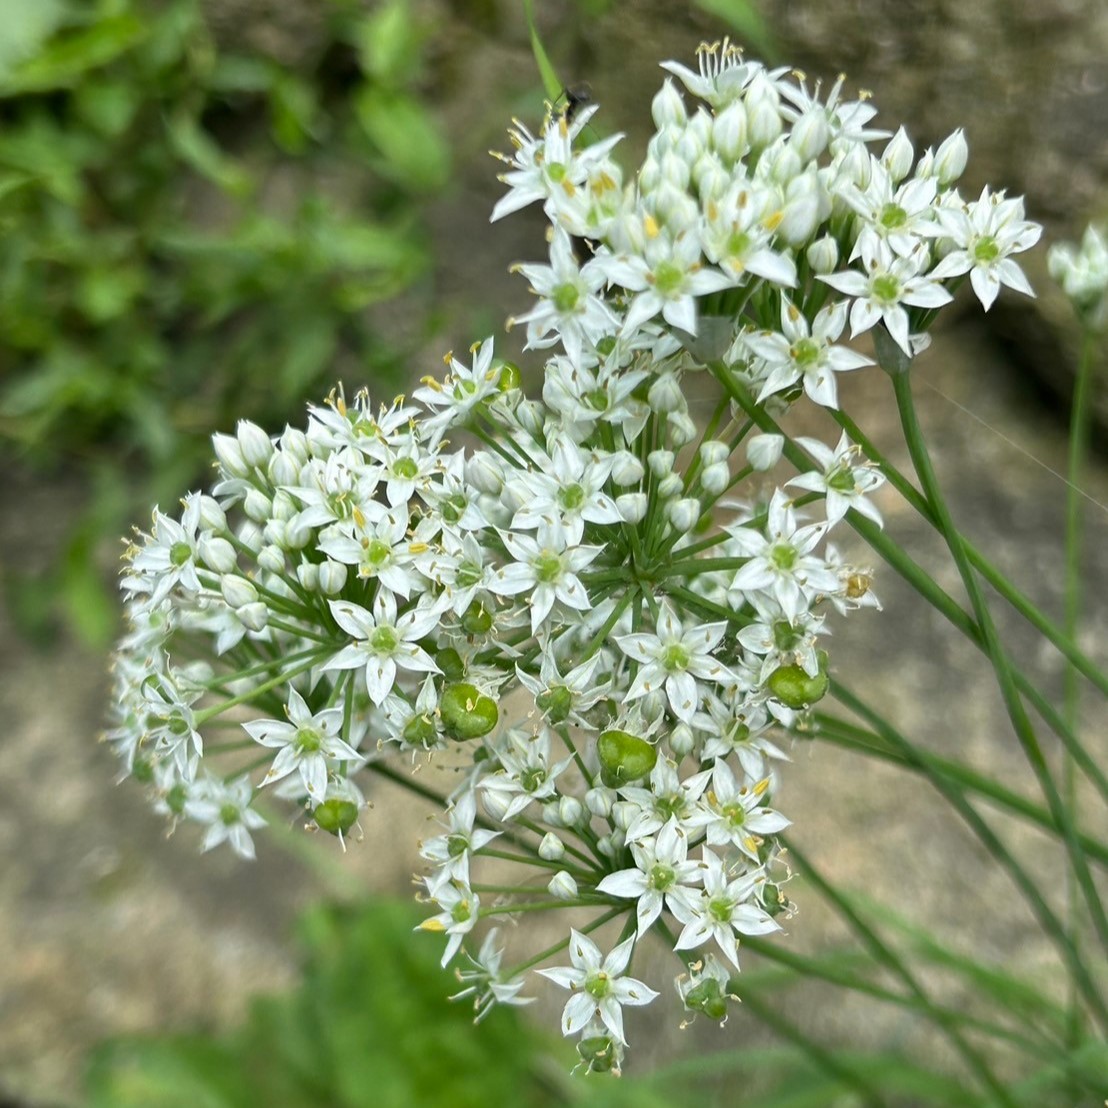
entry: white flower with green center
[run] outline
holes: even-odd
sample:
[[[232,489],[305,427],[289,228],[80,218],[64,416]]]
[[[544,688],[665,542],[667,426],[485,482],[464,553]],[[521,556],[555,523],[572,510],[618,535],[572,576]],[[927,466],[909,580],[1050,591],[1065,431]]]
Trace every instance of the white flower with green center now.
[[[603,489],[614,465],[611,456],[598,458],[584,450],[565,435],[558,435],[552,446],[549,459],[538,459],[539,469],[519,472],[511,486],[521,493],[522,505],[511,519],[513,529],[528,530],[539,527],[545,522],[554,521],[561,525],[568,545],[580,544],[586,522],[601,524],[620,523],[622,516],[614,501]]]
[[[942,226],[936,221],[934,203],[938,186],[934,178],[914,178],[897,187],[883,164],[875,157],[870,158],[871,171],[869,183],[864,190],[850,185],[842,190],[842,199],[864,220],[850,259],[860,256],[867,243],[877,240],[886,241],[896,255],[909,256],[917,248],[921,239],[932,238],[942,233]]]
[[[739,181],[719,200],[707,200],[705,212],[705,225],[700,237],[706,257],[732,278],[735,284],[746,285],[752,277],[760,277],[777,286],[791,288],[796,286],[796,267],[791,257],[773,248],[774,233],[784,217],[774,190],[760,188],[745,181]]]
[[[475,408],[499,394],[504,372],[504,366],[493,364],[494,345],[491,337],[479,344],[475,343],[470,349],[473,356],[472,365],[468,366],[455,359],[452,353],[446,356],[449,372],[446,378],[441,382],[430,376],[422,379],[423,387],[414,391],[413,399],[420,401],[434,414],[423,420],[423,425],[438,431],[464,422]]]
[[[627,825],[625,836],[628,843],[640,841],[657,834],[673,819],[685,833],[702,826],[707,818],[701,799],[711,777],[711,770],[703,770],[684,779],[680,778],[677,765],[666,757],[660,757],[650,774],[649,787],[635,786],[624,786],[619,789],[619,796],[637,806],[638,814]]]
[[[440,672],[437,665],[418,643],[437,626],[443,610],[442,603],[423,596],[417,605],[398,618],[395,595],[382,588],[375,597],[372,613],[361,606],[345,601],[328,601],[331,613],[338,626],[356,641],[344,647],[321,667],[325,671],[364,668],[367,689],[374,704],[381,705],[396,683],[398,668],[413,672]]]
[[[549,347],[560,341],[572,363],[580,363],[583,348],[592,348],[606,335],[616,334],[620,326],[620,319],[599,295],[606,282],[606,275],[595,257],[580,266],[573,254],[570,236],[560,227],[555,227],[550,247],[550,265],[520,264],[513,268],[530,281],[533,293],[539,298],[535,307],[523,315],[509,319],[508,326],[527,322],[527,346],[531,349]]]
[[[519,996],[526,983],[523,977],[506,978],[501,969],[504,950],[499,944],[499,928],[493,928],[487,935],[478,954],[474,956],[463,950],[463,954],[471,964],[471,969],[456,969],[456,975],[465,988],[450,997],[453,1001],[473,996],[476,1022],[480,1022],[497,1003],[518,1006],[523,1006],[532,1003],[536,998]]]
[[[248,734],[261,745],[279,751],[262,782],[263,786],[279,780],[297,771],[304,788],[313,803],[321,803],[326,796],[328,775],[328,759],[356,761],[361,755],[341,738],[344,714],[342,708],[331,708],[312,713],[302,696],[294,689],[290,689],[286,708],[287,722],[270,719],[257,720],[242,724]]]
[[[656,837],[629,844],[636,867],[619,871],[605,877],[597,886],[598,892],[636,900],[638,935],[642,937],[661,913],[664,901],[673,912],[672,901],[688,894],[690,887],[700,881],[700,864],[687,860],[688,839],[675,820],[670,819]]]
[[[725,38],[721,42],[703,43],[697,49],[698,73],[679,63],[671,60],[660,63],[662,68],[678,77],[689,91],[715,108],[722,108],[741,98],[743,91],[756,74],[763,71],[763,66],[757,61],[744,61],[742,49]]]
[[[197,529],[200,525],[202,498],[200,493],[191,493],[182,500],[184,508],[180,522],[168,517],[155,508],[152,514],[153,524],[150,535],[139,535],[144,541],[142,546],[128,551],[129,563],[121,585],[131,598],[144,594],[146,599],[138,603],[139,610],[157,608],[177,586],[191,594],[198,594],[203,589],[196,572],[199,562]]]
[[[713,846],[733,845],[755,862],[759,862],[758,851],[763,836],[776,834],[790,825],[790,820],[774,810],[762,806],[770,784],[769,778],[763,778],[751,786],[740,785],[729,765],[720,759],[713,768],[711,789],[707,793],[705,799],[713,818],[706,826],[708,843]]]
[[[934,273],[925,276],[920,270],[929,262],[929,252],[922,243],[908,256],[895,255],[889,245],[883,240],[866,239],[861,250],[864,273],[852,270],[830,275],[820,275],[818,279],[854,299],[850,309],[850,320],[853,337],[872,328],[878,321],[883,322],[891,337],[910,358],[914,354],[909,334],[909,317],[905,306],[936,309],[951,301],[952,297],[938,282]]]
[[[466,934],[472,931],[480,916],[480,899],[467,885],[454,880],[440,885],[435,885],[430,878],[425,878],[424,882],[430,895],[441,909],[439,913],[422,921],[418,929],[436,933],[444,933],[449,936],[441,964],[443,968],[451,961],[460,947]]]
[[[1042,232],[1041,225],[1025,220],[1023,198],[1006,198],[1003,192],[993,193],[986,186],[977,201],[959,208],[942,207],[937,210],[937,217],[954,246],[930,273],[931,278],[937,280],[969,273],[972,288],[986,311],[991,307],[1003,284],[1033,298],[1034,293],[1023,272],[1010,256],[1027,250],[1037,242]]]
[[[671,710],[681,721],[690,722],[699,707],[700,695],[696,679],[722,684],[734,682],[738,678],[712,654],[727,632],[727,622],[698,625],[686,630],[669,601],[662,601],[655,633],[634,633],[614,638],[623,653],[638,663],[638,669],[624,700],[631,701],[664,687]]]
[[[206,852],[227,841],[236,854],[247,860],[255,859],[255,851],[250,832],[266,826],[266,820],[249,806],[254,791],[248,776],[240,777],[228,783],[207,775],[189,788],[183,810],[186,817],[207,825],[201,848]]]
[[[352,530],[329,529],[320,536],[318,548],[336,562],[356,567],[359,578],[376,580],[386,589],[406,600],[422,582],[413,565],[414,558],[407,540],[409,514],[403,509],[390,509],[372,500],[362,508],[355,507],[351,522]]]
[[[785,484],[824,494],[828,524],[832,526],[845,516],[847,510],[854,509],[881,527],[883,523],[879,510],[867,499],[868,495],[884,484],[885,478],[866,460],[860,447],[850,441],[849,436],[844,432],[834,450],[814,438],[798,437],[794,440],[813,457],[822,469],[801,474],[788,480]]]
[[[550,733],[544,728],[534,735],[518,729],[509,729],[497,738],[493,749],[500,768],[480,781],[478,787],[484,791],[486,807],[494,807],[497,819],[506,823],[525,810],[534,802],[542,802],[554,796],[557,788],[557,779],[573,761],[571,754],[557,762],[551,762]]]
[[[573,968],[558,967],[536,971],[556,984],[573,992],[562,1013],[561,1024],[563,1035],[568,1037],[584,1030],[594,1018],[599,1018],[612,1036],[620,1043],[625,1045],[622,1006],[644,1006],[660,995],[641,981],[623,975],[629,964],[635,943],[633,936],[621,943],[605,957],[593,941],[575,929],[570,930],[569,953]]]
[[[818,312],[810,326],[806,317],[786,298],[782,296],[780,332],[767,331],[740,335],[730,356],[752,355],[761,361],[756,373],[762,381],[758,401],[790,388],[799,380],[812,401],[828,408],[838,408],[836,374],[873,364],[871,359],[836,343],[846,325],[848,306],[842,301],[826,306]]]
[[[596,259],[609,282],[635,294],[625,315],[622,332],[625,336],[633,334],[645,323],[660,313],[668,324],[692,335],[697,333],[697,298],[730,287],[734,279],[718,270],[705,267],[699,238],[695,227],[689,227],[672,236],[661,230],[652,216],[646,213],[642,216],[644,244],[642,254],[624,254]]]
[[[577,575],[599,555],[602,549],[598,546],[567,546],[567,538],[562,528],[551,524],[542,524],[534,537],[498,530],[504,544],[514,561],[496,572],[488,585],[496,595],[511,596],[530,591],[532,632],[536,633],[550,614],[556,600],[575,611],[588,611],[593,605],[584,585]]]
[[[469,869],[470,858],[502,833],[474,828],[476,816],[476,793],[471,789],[462,793],[446,813],[448,822],[440,824],[446,832],[419,844],[420,857],[434,865],[435,869],[429,880],[432,891],[451,881],[467,886],[470,882]]]
[[[778,488],[771,499],[764,534],[749,526],[726,527],[731,539],[728,545],[729,551],[749,557],[749,561],[737,571],[731,589],[747,593],[762,590],[771,591],[787,617],[793,620],[818,593],[831,593],[839,588],[838,576],[827,567],[825,562],[811,553],[826,533],[827,523],[800,526],[787,494]]]
[[[765,874],[761,869],[733,874],[716,854],[706,847],[702,851],[704,887],[696,898],[674,900],[672,911],[684,927],[675,945],[674,950],[694,949],[714,940],[731,963],[739,969],[737,934],[764,935],[781,929],[756,901],[756,893],[765,881]]]

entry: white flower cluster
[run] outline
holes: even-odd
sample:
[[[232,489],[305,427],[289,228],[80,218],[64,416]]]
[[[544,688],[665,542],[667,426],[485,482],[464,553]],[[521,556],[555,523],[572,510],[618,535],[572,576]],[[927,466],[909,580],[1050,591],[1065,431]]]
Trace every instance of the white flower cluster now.
[[[783,889],[775,730],[794,728],[828,687],[824,615],[874,603],[867,573],[842,563],[825,539],[851,509],[881,521],[868,496],[882,481],[850,442],[796,441],[812,460],[785,488],[764,488],[783,447],[780,435],[759,433],[752,411],[779,413],[800,395],[835,406],[835,375],[870,362],[838,343],[848,319],[855,334],[880,322],[907,353],[965,274],[987,307],[1001,283],[1029,291],[1010,255],[1038,237],[1018,202],[987,191],[968,203],[953,188],[967,153],[960,133],[917,161],[902,131],[876,156],[871,104],[841,101],[841,81],[824,100],[791,75],[747,61],[726,44],[703,49],[699,73],[666,65],[703,104],[692,113],[668,79],[652,106],[657,129],[644,164],[625,188],[609,140],[586,143],[593,107],[571,119],[552,110],[538,138],[518,124],[498,217],[536,200],[551,218],[550,265],[520,265],[537,298],[525,322],[529,347],[549,350],[540,398],[525,397],[517,368],[494,359],[491,339],[404,399],[376,409],[364,395],[310,409],[309,427],[272,438],[248,422],[214,440],[220,475],[210,495],[189,494],[178,520],[159,513],[131,549],[123,581],[130,627],[115,659],[117,714],[108,736],[131,774],[150,783],[163,812],[205,825],[205,849],[224,841],[249,858],[267,794],[298,804],[316,826],[341,836],[359,820],[365,778],[390,760],[437,756],[464,771],[444,806],[440,833],[419,845],[432,912],[423,927],[445,935],[444,965],[465,950],[463,981],[481,1013],[494,1003],[522,1003],[523,976],[542,956],[506,969],[495,929],[474,953],[468,945],[488,921],[557,908],[572,910],[567,966],[538,971],[572,993],[561,1022],[592,1069],[618,1069],[625,1044],[622,1007],[649,1003],[658,993],[626,973],[639,937],[660,930],[688,966],[677,987],[685,1008],[723,1018],[742,936],[770,934],[789,905]],[[684,379],[691,372],[719,401],[706,429],[691,419]],[[623,938],[606,955],[587,934],[622,916]]]
[[[1048,265],[1051,276],[1057,281],[1081,318],[1092,331],[1101,332],[1108,329],[1108,242],[1103,231],[1091,223],[1086,229],[1079,246],[1067,243],[1058,243],[1051,247],[1048,256]]]

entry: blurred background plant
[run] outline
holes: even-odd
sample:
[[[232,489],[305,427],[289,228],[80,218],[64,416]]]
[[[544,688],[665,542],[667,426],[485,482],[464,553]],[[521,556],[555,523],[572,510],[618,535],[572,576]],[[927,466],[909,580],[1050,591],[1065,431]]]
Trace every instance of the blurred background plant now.
[[[117,535],[153,500],[171,503],[198,477],[209,434],[247,415],[275,427],[345,374],[387,392],[398,385],[405,356],[434,324],[426,308],[385,337],[371,325],[366,310],[413,287],[430,262],[420,207],[449,181],[449,149],[420,97],[425,29],[404,0],[367,6],[352,0],[328,0],[321,33],[291,62],[243,47],[220,48],[200,0],[98,0],[91,2],[4,0],[0,54],[0,433],[5,451],[44,469],[80,466],[88,482],[88,508],[74,522],[61,560],[34,579],[8,578],[8,598],[24,630],[41,637],[59,614],[92,646],[105,642],[115,627],[115,607],[94,554],[107,536]]]

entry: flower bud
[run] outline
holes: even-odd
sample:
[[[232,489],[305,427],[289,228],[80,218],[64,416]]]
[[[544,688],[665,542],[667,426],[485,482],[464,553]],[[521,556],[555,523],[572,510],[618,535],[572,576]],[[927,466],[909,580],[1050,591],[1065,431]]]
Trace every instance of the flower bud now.
[[[329,559],[318,567],[318,589],[325,596],[337,596],[345,586],[348,575],[348,567],[344,564]]]
[[[648,454],[647,461],[650,470],[654,477],[661,478],[672,473],[675,461],[675,455],[672,451],[661,449],[652,451]]]
[[[825,652],[819,651],[819,673],[814,677],[810,676],[801,666],[794,664],[780,666],[770,674],[766,684],[772,695],[788,707],[799,710],[807,707],[823,698],[829,688],[829,679],[826,668],[827,656]]]
[[[668,186],[680,196],[687,197],[687,191],[691,176],[690,162],[685,159],[678,151],[674,150],[663,155],[660,165],[662,180],[662,184]]]
[[[240,575],[228,574],[221,579],[221,592],[224,600],[233,610],[258,601],[258,591],[251,582]]]
[[[615,800],[616,795],[613,789],[605,787],[598,786],[588,789],[585,795],[585,805],[591,814],[605,820],[610,816]]]
[[[668,742],[670,749],[676,758],[681,759],[691,754],[695,747],[695,738],[694,733],[689,725],[680,721],[669,733]]]
[[[201,535],[198,541],[198,551],[202,562],[209,568],[217,573],[224,574],[233,571],[237,564],[237,558],[231,543],[225,539],[208,535]]]
[[[284,553],[279,546],[272,544],[267,544],[258,552],[257,559],[258,565],[269,572],[275,574],[281,574],[285,571],[286,562]]]
[[[597,740],[597,749],[603,783],[613,788],[641,779],[651,772],[657,762],[657,752],[654,746],[642,738],[621,730],[611,730],[601,733]]]
[[[776,434],[760,434],[754,436],[748,441],[746,451],[749,463],[756,471],[763,472],[770,470],[777,464],[783,452],[784,440],[783,436]]]
[[[627,450],[621,450],[613,456],[611,475],[613,481],[616,485],[625,486],[639,484],[644,474],[644,468],[639,458]]]
[[[672,412],[667,416],[668,431],[670,441],[678,447],[683,446],[693,441],[699,432],[695,422],[689,415],[687,410]]]
[[[887,145],[879,160],[888,173],[893,184],[900,184],[911,172],[914,160],[914,149],[903,127],[900,127]]]
[[[257,633],[263,631],[267,625],[268,619],[268,610],[265,604],[259,601],[237,609],[235,614],[239,620],[249,631]]]
[[[286,427],[279,440],[280,451],[299,467],[301,468],[308,462],[310,455],[309,445],[305,433],[298,428]]]
[[[561,839],[552,832],[547,832],[539,844],[538,853],[541,858],[547,861],[559,861],[565,856],[565,846]]]
[[[706,466],[722,462],[726,462],[730,455],[730,450],[727,444],[720,440],[705,440],[700,446],[698,452],[702,462]]]
[[[671,229],[675,235],[690,226],[695,226],[699,216],[699,207],[693,199],[683,188],[674,184],[667,179],[663,180],[653,195],[653,211],[658,220]]]
[[[761,150],[771,145],[782,133],[783,123],[779,108],[779,96],[764,75],[759,74],[746,89],[745,100],[749,130],[749,140],[752,148]]]
[[[224,510],[213,497],[206,495],[201,495],[199,499],[200,506],[199,519],[200,530],[222,533],[227,532],[227,522]]]
[[[243,509],[246,516],[255,523],[264,524],[270,518],[272,505],[270,499],[258,489],[252,487],[247,491],[243,504]]]
[[[250,467],[243,457],[241,447],[236,437],[221,433],[217,433],[212,435],[212,446],[223,472],[232,477],[245,478],[250,472]]]
[[[536,439],[541,439],[545,421],[544,409],[536,401],[524,399],[514,408],[514,416],[521,428]]]
[[[300,465],[292,455],[282,450],[276,450],[271,456],[266,470],[269,481],[275,486],[291,486],[299,484]]]
[[[304,589],[310,592],[320,591],[320,566],[316,564],[302,561],[297,567],[296,572],[297,580]]]
[[[816,172],[805,172],[794,178],[787,187],[782,219],[777,229],[778,237],[795,248],[801,247],[811,238],[821,221],[821,204],[823,197],[823,188]]]
[[[284,529],[283,541],[279,544],[285,549],[292,551],[301,550],[307,546],[314,536],[314,529],[303,521],[303,513],[299,513],[287,522]]]
[[[652,118],[657,131],[662,132],[671,126],[684,127],[687,121],[687,114],[684,103],[680,95],[674,87],[671,79],[667,78],[664,82],[662,87],[652,100],[651,111]]]
[[[963,130],[959,128],[940,144],[935,154],[934,167],[934,174],[938,181],[940,188],[947,188],[960,178],[965,169],[968,158],[968,149]]]
[[[557,899],[564,900],[572,900],[578,896],[578,887],[576,881],[568,872],[563,870],[554,875],[547,887],[551,895]]]
[[[728,486],[731,479],[730,469],[726,462],[719,462],[705,467],[701,474],[701,484],[704,490],[711,496],[719,496]]]
[[[287,528],[285,521],[277,519],[271,519],[263,523],[263,537],[267,544],[283,548],[286,544]]]
[[[611,818],[614,826],[625,833],[641,812],[641,807],[636,802],[622,800],[616,802],[613,806]]]
[[[748,134],[748,118],[746,108],[742,101],[736,100],[715,115],[712,125],[712,145],[725,164],[733,165],[745,156],[749,149]]]
[[[648,153],[638,174],[638,184],[640,195],[644,197],[650,197],[662,182],[663,176],[660,159]]]
[[[642,521],[646,514],[649,506],[649,498],[644,492],[624,494],[616,498],[616,505],[624,522],[636,524]]]
[[[260,550],[264,543],[264,537],[262,529],[252,521],[246,520],[240,525],[237,536],[239,543],[248,550],[255,553]]]
[[[814,161],[822,154],[828,143],[830,134],[827,118],[827,110],[820,105],[811,105],[793,125],[789,144],[804,164]]]
[[[657,491],[659,496],[664,499],[668,499],[679,495],[683,490],[684,486],[682,476],[676,473],[669,473],[660,480],[657,485]]]
[[[236,437],[245,463],[252,468],[264,469],[274,451],[274,447],[271,439],[260,427],[250,421],[240,420],[236,428]]]
[[[490,818],[497,822],[503,822],[512,798],[506,793],[487,789],[482,791],[482,805]]]
[[[825,235],[810,244],[806,253],[807,260],[813,272],[818,275],[825,275],[833,273],[838,265],[839,255],[837,243],[833,236]]]
[[[492,731],[498,722],[498,709],[495,701],[479,692],[474,685],[466,683],[458,683],[445,687],[439,705],[444,730],[449,737],[458,740],[467,740],[480,737]]]
[[[710,150],[701,155],[693,167],[692,178],[702,201],[721,199],[730,183],[730,176],[718,154]]]
[[[667,413],[682,409],[685,405],[685,399],[679,381],[674,373],[661,373],[650,386],[647,397],[649,405],[656,412]]]
[[[667,516],[670,522],[677,531],[685,534],[691,531],[696,524],[700,516],[702,508],[700,501],[696,498],[680,498],[670,503],[667,508]]]
[[[493,496],[499,496],[504,484],[504,476],[501,468],[489,452],[480,452],[471,455],[465,463],[466,480],[481,492]]]
[[[560,825],[569,828],[578,826],[582,822],[584,815],[584,808],[580,800],[574,796],[561,796],[558,803]]]

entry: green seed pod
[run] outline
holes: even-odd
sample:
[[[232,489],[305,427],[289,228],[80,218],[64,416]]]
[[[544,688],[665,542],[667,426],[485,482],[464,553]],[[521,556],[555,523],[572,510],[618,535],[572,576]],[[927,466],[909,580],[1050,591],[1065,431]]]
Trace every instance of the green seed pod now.
[[[616,1046],[610,1036],[590,1036],[579,1041],[576,1048],[580,1057],[587,1065],[590,1072],[601,1073],[608,1073],[619,1065],[619,1057]]]
[[[334,798],[325,801],[316,807],[312,813],[314,821],[320,829],[336,836],[346,832],[354,825],[358,816],[358,806],[352,801]]]
[[[185,804],[187,799],[187,789],[184,784],[178,783],[171,788],[165,795],[164,799],[167,806],[174,815],[180,815],[183,813]]]
[[[479,600],[474,600],[463,615],[461,621],[462,627],[468,635],[485,635],[491,630],[493,623],[493,615]]]
[[[457,740],[469,740],[488,734],[498,723],[498,707],[492,699],[480,693],[476,687],[467,683],[459,683],[448,686],[442,693],[439,706],[444,729],[449,736]]]
[[[795,709],[803,709],[821,700],[828,690],[829,680],[826,667],[827,663],[826,653],[821,651],[818,656],[819,670],[817,676],[813,677],[808,674],[798,665],[793,664],[780,667],[771,674],[767,682],[770,692],[787,707]]]
[[[431,749],[437,744],[438,734],[433,719],[425,713],[417,713],[404,726],[402,734],[403,739],[412,746],[424,749]]]
[[[555,686],[537,695],[536,700],[536,705],[550,723],[556,725],[565,721],[568,717],[573,705],[573,695],[566,686]]]
[[[613,788],[643,778],[651,772],[657,760],[657,749],[644,739],[619,730],[610,730],[602,733],[596,741],[601,768],[601,774],[604,784]]]
[[[513,363],[507,360],[499,362],[499,375],[497,379],[497,387],[502,392],[520,388],[522,383],[522,376],[519,367]]]
[[[702,1013],[714,1021],[721,1021],[727,1017],[727,997],[724,993],[719,981],[713,978],[705,978],[686,993],[684,997],[685,1007],[690,1011]]]
[[[465,667],[460,655],[457,650],[451,647],[446,647],[436,652],[435,660],[447,681],[458,681],[465,675]]]

